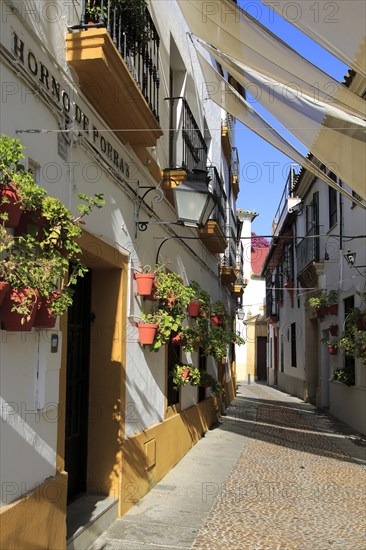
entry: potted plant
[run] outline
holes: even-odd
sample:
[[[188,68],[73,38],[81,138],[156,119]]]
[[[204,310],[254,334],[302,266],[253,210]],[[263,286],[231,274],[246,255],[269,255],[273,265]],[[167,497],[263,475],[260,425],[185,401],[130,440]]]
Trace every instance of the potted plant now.
[[[329,355],[337,355],[338,352],[339,342],[337,339],[329,339],[331,340],[326,339],[322,339],[321,342],[327,344],[327,347]]]
[[[199,316],[205,317],[209,315],[211,308],[211,301],[209,293],[203,289],[196,281],[191,281],[190,286],[194,292],[194,299],[189,303],[188,308],[188,313],[192,318],[196,318]]]
[[[200,384],[201,376],[201,371],[197,368],[192,366],[190,369],[189,377],[189,381],[192,386],[197,386]]]
[[[80,261],[81,249],[76,240],[83,233],[79,224],[85,223],[81,219],[95,207],[100,208],[104,202],[101,193],[91,198],[81,194],[77,197],[83,202],[77,206],[79,213],[76,217],[57,199],[48,196],[46,191],[35,183],[31,174],[27,172],[20,163],[22,147],[17,139],[11,140],[5,136],[0,139],[0,160],[2,168],[1,177],[10,178],[16,188],[21,210],[34,216],[36,223],[38,218],[42,218],[42,233],[30,231],[10,236],[2,223],[0,232],[1,242],[0,281],[9,284],[9,289],[1,308],[1,319],[7,330],[29,330],[37,312],[39,300],[47,302],[46,310],[53,316],[62,314],[72,302],[71,286],[88,270]],[[68,283],[59,289],[60,280],[68,278]],[[3,223],[5,216],[1,214]]]
[[[137,287],[137,294],[141,296],[151,296],[153,289],[153,285],[155,277],[155,273],[144,272],[140,273],[135,271],[134,273],[134,277],[136,281]]]
[[[156,289],[155,294],[158,300],[160,300],[162,307],[166,308],[171,312],[173,316],[182,315],[184,316],[187,307],[189,303],[194,297],[194,290],[189,286],[185,286],[178,274],[171,272],[166,273],[160,270],[156,275]]]
[[[173,368],[170,373],[171,379],[172,377],[173,385],[174,389],[177,390],[181,387],[187,385],[189,382],[189,376],[191,369],[191,365],[181,364],[176,364]]]
[[[224,325],[226,313],[226,309],[224,304],[222,301],[218,300],[212,305],[211,318],[211,324],[216,326],[220,326]]]
[[[327,304],[327,310],[328,314],[333,315],[337,315],[338,311],[338,294],[335,290],[331,290],[326,296]]]
[[[331,324],[328,329],[331,336],[338,336],[338,325],[336,324]]]
[[[139,338],[140,344],[145,345],[153,345],[155,337],[157,331],[159,326],[156,321],[156,317],[152,314],[145,314],[142,321],[138,321]]]
[[[351,367],[346,367],[342,368],[336,369],[333,372],[332,381],[337,381],[342,383],[348,386],[352,386],[355,385],[355,373],[353,368]]]
[[[315,296],[308,298],[307,303],[309,307],[315,310],[318,318],[323,319],[327,312],[327,301],[324,292],[320,292]]]

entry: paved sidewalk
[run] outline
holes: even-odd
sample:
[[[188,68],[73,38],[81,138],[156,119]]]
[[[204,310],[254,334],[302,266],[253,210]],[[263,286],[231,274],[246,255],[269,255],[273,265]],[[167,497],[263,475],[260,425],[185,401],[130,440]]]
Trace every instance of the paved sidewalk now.
[[[121,519],[116,521],[92,546],[92,550],[121,550],[195,548],[242,550],[362,550],[366,548],[366,441],[342,424],[327,416],[318,414],[314,407],[298,399],[266,386],[239,384],[238,395],[222,418],[219,427],[209,431],[167,476]]]

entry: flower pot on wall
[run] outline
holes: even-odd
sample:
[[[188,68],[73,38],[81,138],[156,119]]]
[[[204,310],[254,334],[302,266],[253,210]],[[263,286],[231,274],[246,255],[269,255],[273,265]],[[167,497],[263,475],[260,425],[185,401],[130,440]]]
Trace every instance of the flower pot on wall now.
[[[2,281],[0,281],[0,306],[6,294],[9,289],[9,283]]]
[[[326,306],[320,306],[316,311],[317,316],[319,319],[323,319],[325,316],[328,310],[328,307]]]
[[[148,345],[153,344],[156,332],[158,328],[158,324],[151,324],[138,322],[138,326],[140,343],[144,345]]]
[[[8,213],[8,220],[5,221],[5,227],[14,228],[18,225],[22,211],[20,207],[19,199],[16,188],[13,184],[0,184],[0,204],[3,198],[8,202],[0,205],[0,214]]]
[[[134,275],[136,280],[137,286],[137,291],[138,295],[143,296],[149,296],[152,294],[153,286],[155,275],[150,273],[135,273]]]
[[[38,292],[31,289],[10,289],[5,296],[1,308],[1,320],[5,330],[15,332],[23,332],[30,331],[33,326],[37,309],[39,298]],[[12,311],[14,304],[18,304],[23,300],[30,296],[28,295],[32,295],[32,306],[31,306],[28,318],[27,318],[22,314],[15,311]]]
[[[330,344],[328,344],[328,347],[327,345],[329,355],[337,355],[338,351],[338,348],[337,347]]]
[[[16,235],[29,234],[33,236],[37,241],[41,241],[44,237],[43,230],[46,220],[41,214],[41,212],[35,210],[33,211],[23,211],[16,229]]]
[[[216,326],[222,326],[224,323],[224,319],[226,318],[222,315],[212,315],[211,318],[211,325]]]
[[[329,304],[327,307],[327,313],[330,315],[337,315],[338,311],[338,304]]]
[[[188,304],[187,311],[189,316],[193,318],[194,318],[198,317],[200,309],[200,302],[198,301],[192,301]]]
[[[37,306],[37,310],[33,326],[36,328],[54,328],[56,322],[56,318],[51,312],[50,307],[55,300],[61,295],[61,292],[55,292],[48,298],[41,297],[39,302]]]
[[[334,324],[330,326],[328,330],[332,337],[333,336],[337,336],[338,334],[338,325],[336,324]]]

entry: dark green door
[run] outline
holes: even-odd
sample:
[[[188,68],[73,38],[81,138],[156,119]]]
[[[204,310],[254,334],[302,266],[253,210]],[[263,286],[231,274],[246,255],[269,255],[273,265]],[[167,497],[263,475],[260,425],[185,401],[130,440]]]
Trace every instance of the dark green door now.
[[[66,397],[66,404],[65,469],[68,473],[68,502],[70,502],[86,491],[87,461],[89,390],[90,333],[91,307],[91,273],[90,271],[76,284],[73,303],[68,312],[67,376]]]

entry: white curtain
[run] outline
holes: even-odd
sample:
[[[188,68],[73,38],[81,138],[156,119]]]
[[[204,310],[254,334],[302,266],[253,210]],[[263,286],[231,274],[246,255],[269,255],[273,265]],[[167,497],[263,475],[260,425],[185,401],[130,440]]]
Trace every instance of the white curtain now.
[[[358,96],[307,60],[230,0],[214,0],[209,2],[201,0],[177,0],[178,3],[192,33],[226,54],[274,81],[319,100],[333,105],[355,116],[365,117],[365,102]]]
[[[361,75],[366,76],[366,50],[365,46],[366,40],[366,2],[362,0],[345,0],[334,2],[327,0],[301,0],[301,2],[288,2],[288,0],[261,0],[269,9],[274,11],[299,29],[343,62]]]
[[[366,209],[366,205],[355,199],[352,195],[326,175],[322,170],[305,157],[289,143],[257,113],[249,103],[231,86],[224,79],[201,54],[197,52],[202,71],[205,79],[208,97],[241,122],[269,143],[329,185],[334,188],[352,201]]]
[[[333,105],[320,101],[315,101],[304,94],[296,92],[248,67],[237,60],[232,59],[207,44],[203,44],[205,48],[229,73],[252,94],[256,93],[256,100],[261,104],[323,163],[335,173],[356,192],[366,199],[366,156],[365,137],[366,124],[362,119],[353,116]]]

